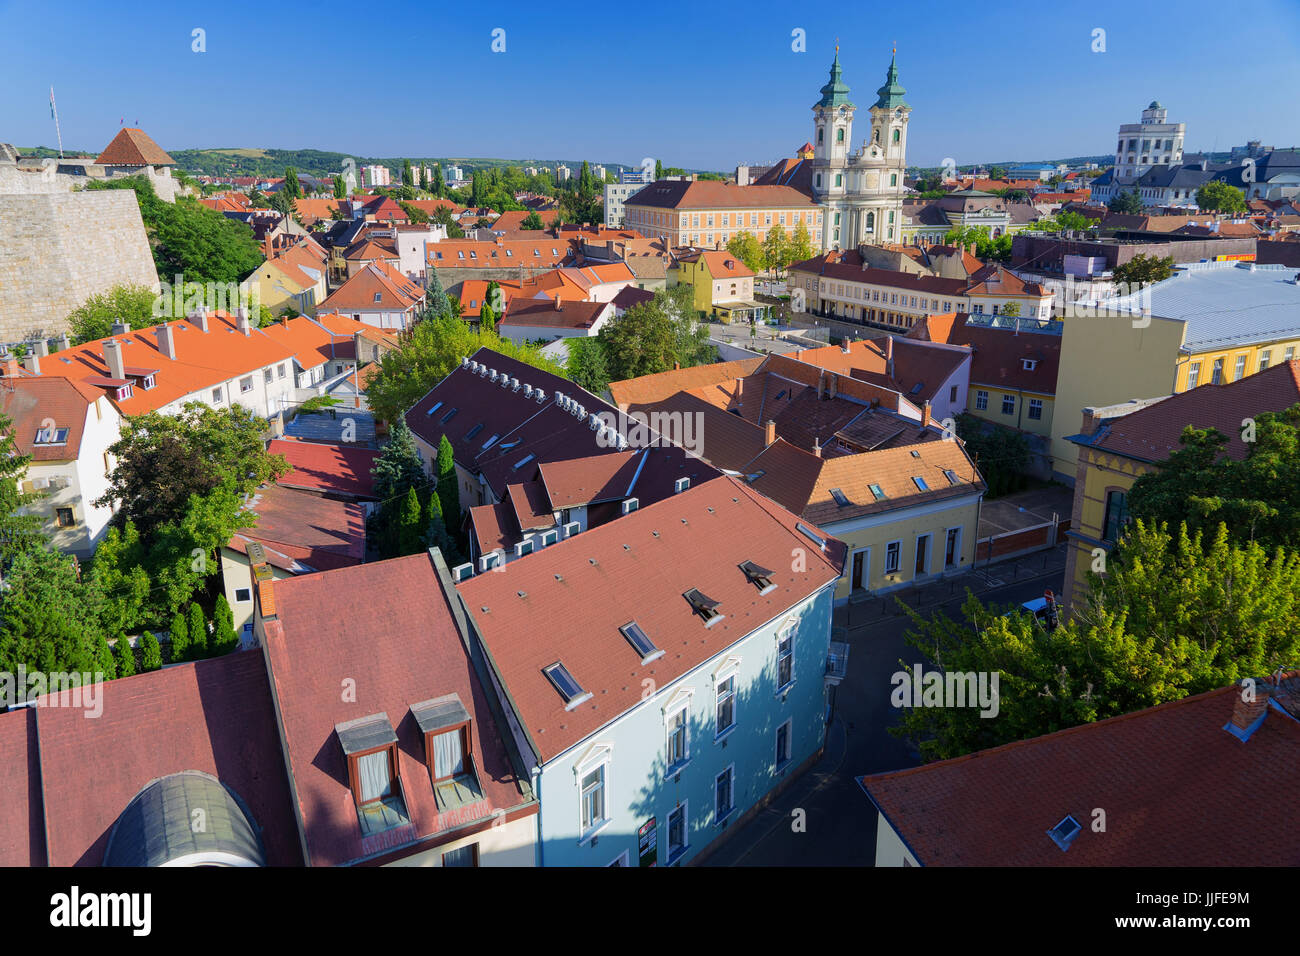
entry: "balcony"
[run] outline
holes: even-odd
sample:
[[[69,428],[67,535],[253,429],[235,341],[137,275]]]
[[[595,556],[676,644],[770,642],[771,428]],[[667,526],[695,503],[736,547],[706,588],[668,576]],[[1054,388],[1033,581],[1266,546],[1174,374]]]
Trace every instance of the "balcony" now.
[[[846,677],[849,654],[851,649],[849,643],[832,641],[829,646],[825,678],[828,685],[837,686]]]

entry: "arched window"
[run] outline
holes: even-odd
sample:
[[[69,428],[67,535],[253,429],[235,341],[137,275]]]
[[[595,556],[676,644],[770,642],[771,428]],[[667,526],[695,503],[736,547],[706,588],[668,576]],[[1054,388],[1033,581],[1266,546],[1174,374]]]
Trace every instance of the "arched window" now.
[[[879,145],[880,142],[880,133],[879,129],[874,131],[874,142]]]
[[[900,129],[893,129],[892,142],[895,143],[900,143]]]
[[[840,187],[843,183],[843,179],[842,174],[837,173],[835,179],[835,183],[836,187]]]
[[[821,176],[819,172],[816,177],[816,181],[815,185],[819,188],[821,187]]]
[[[845,129],[841,128],[837,130],[836,143],[843,143],[845,135]]]
[[[818,131],[818,143],[819,145],[823,144],[824,140],[824,129],[819,127]]]
[[[890,183],[891,187],[897,186],[897,174],[891,174],[891,179]]]
[[[869,232],[874,232],[875,224],[875,220],[874,211],[868,211],[866,219],[866,230]]]

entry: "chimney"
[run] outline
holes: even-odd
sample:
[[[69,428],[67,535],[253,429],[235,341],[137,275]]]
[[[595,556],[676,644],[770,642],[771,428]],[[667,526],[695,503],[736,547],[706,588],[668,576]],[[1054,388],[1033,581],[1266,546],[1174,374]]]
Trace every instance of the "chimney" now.
[[[209,325],[206,307],[201,304],[190,317],[203,333],[209,332]]]
[[[816,457],[821,458],[822,456],[822,447],[820,444],[819,438],[815,438],[812,452]]]
[[[267,235],[264,240],[264,258],[270,260],[274,258],[273,244],[271,236]]]
[[[827,379],[828,379],[827,398],[832,399],[836,397],[837,393],[838,374],[833,372],[828,374]]]
[[[66,332],[60,334],[57,338],[57,349],[60,351],[65,351],[70,348],[70,341]]]
[[[4,373],[6,377],[17,377],[19,372],[20,364],[16,359],[10,358],[5,360],[5,371]]]
[[[1223,728],[1243,741],[1247,741],[1264,719],[1269,706],[1272,687],[1266,680],[1255,680],[1254,686],[1253,700],[1246,700],[1244,688],[1235,695],[1233,711],[1229,723]]]
[[[765,433],[765,447],[769,447],[776,441],[776,425],[774,420],[768,419],[764,425]]]
[[[554,307],[556,311],[562,311],[562,294],[559,292],[557,292],[554,299]]]
[[[931,423],[932,410],[930,401],[926,400],[923,404],[922,409],[922,417],[921,422],[922,428],[928,428]]]
[[[34,350],[39,357],[46,357],[50,354],[48,342],[46,339],[42,338],[37,340],[33,345]]]
[[[237,315],[236,320],[238,331],[246,336],[251,336],[251,327],[248,310],[247,308],[242,306],[237,309]]]
[[[121,335],[126,335],[129,331],[129,327],[125,322],[118,320],[113,323],[110,330],[110,335],[116,336]]]
[[[27,353],[23,361],[25,368],[33,375],[40,376],[40,363],[39,356],[34,348],[30,348]]]
[[[120,344],[115,339],[109,339],[104,342],[103,349],[103,356],[108,369],[109,378],[120,379],[126,379],[125,368]]]
[[[169,324],[164,323],[160,325],[155,329],[158,343],[159,351],[170,360],[176,361],[175,333]]]
[[[887,338],[885,354],[886,362],[886,376],[892,380],[894,377],[895,369],[893,353],[893,337],[892,335]]]

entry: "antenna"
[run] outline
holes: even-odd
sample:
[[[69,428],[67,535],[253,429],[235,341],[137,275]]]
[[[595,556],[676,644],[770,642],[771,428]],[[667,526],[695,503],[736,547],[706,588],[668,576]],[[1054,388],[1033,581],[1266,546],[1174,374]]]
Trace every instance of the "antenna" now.
[[[50,90],[50,100],[52,117],[56,126],[56,134],[58,142],[59,152],[59,158],[63,159],[63,152],[61,136],[61,132],[58,119],[53,87],[51,85]]]

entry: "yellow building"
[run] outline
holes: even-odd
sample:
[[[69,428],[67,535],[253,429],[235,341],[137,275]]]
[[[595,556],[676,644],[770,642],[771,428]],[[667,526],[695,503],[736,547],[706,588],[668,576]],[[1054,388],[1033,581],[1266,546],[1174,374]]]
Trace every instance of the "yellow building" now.
[[[1185,427],[1215,428],[1229,439],[1225,453],[1240,459],[1248,452],[1241,433],[1241,421],[1267,411],[1279,411],[1300,402],[1300,360],[1293,360],[1229,384],[1209,385],[1168,397],[1083,409],[1081,431],[1066,438],[1078,449],[1064,596],[1066,607],[1086,594],[1088,570],[1104,571],[1104,554],[1110,551],[1129,517],[1128,494],[1133,484],[1181,447],[1180,438]]]
[[[1060,409],[1051,427],[1053,471],[1066,482],[1074,480],[1078,446],[1070,440],[1079,410],[1145,398],[1166,396],[1207,385],[1232,383],[1300,356],[1300,291],[1294,268],[1249,263],[1219,262],[1192,265],[1139,293],[1092,307],[1071,307],[1064,318],[1056,402]]]
[[[754,273],[737,258],[725,251],[703,251],[682,256],[678,259],[677,282],[693,285],[695,309],[723,322],[749,322],[751,318],[763,320],[770,311],[770,307],[754,300],[753,285]]]
[[[648,185],[629,198],[625,205],[626,226],[649,238],[665,238],[673,247],[723,248],[739,232],[748,232],[761,242],[773,227],[780,225],[788,239],[799,225],[805,226],[816,250],[822,226],[822,210],[808,196],[789,186],[762,185],[739,186],[711,180],[663,180]]]

